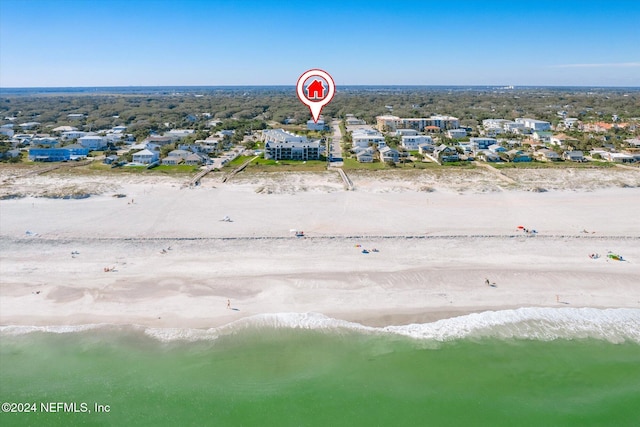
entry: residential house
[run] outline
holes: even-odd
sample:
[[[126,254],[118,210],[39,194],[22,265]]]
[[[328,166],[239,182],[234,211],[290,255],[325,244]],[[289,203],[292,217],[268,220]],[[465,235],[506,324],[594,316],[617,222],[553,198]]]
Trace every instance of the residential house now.
[[[80,113],[72,113],[67,115],[67,117],[71,120],[81,120],[85,118],[85,115]]]
[[[494,137],[504,132],[504,124],[509,122],[509,120],[503,119],[486,119],[482,121],[483,130],[483,134],[490,137]]]
[[[491,145],[497,144],[497,140],[495,138],[477,137],[473,137],[471,138],[470,139],[470,143],[474,150],[475,151],[488,149]]]
[[[21,156],[21,151],[18,149],[12,149],[0,154],[0,158],[4,158],[2,157],[9,159],[17,158]]]
[[[390,147],[386,146],[379,148],[380,161],[382,162],[386,162],[391,161],[395,163],[399,161],[400,156],[398,151]]]
[[[353,114],[347,114],[346,117],[345,121],[347,126],[364,125],[367,123],[364,120],[356,118]]]
[[[178,165],[184,161],[183,157],[177,156],[173,156],[169,155],[161,160],[162,165],[168,165],[173,166]]]
[[[142,143],[148,146],[150,144],[154,144],[157,146],[164,146],[172,143],[176,140],[171,136],[170,136],[149,135]]]
[[[420,145],[424,144],[433,145],[433,140],[431,136],[421,135],[417,135],[415,136],[402,136],[401,141],[401,145],[410,151],[414,151],[418,150]]]
[[[89,149],[91,151],[96,150],[100,150],[104,149],[107,145],[107,143],[103,137],[96,135],[88,135],[78,138],[78,143],[84,147]]]
[[[437,158],[440,163],[448,162],[452,162],[459,161],[459,156],[455,148],[448,146],[444,144],[440,144],[434,151],[433,154],[435,158]]]
[[[511,162],[531,162],[532,160],[531,154],[527,152],[520,150],[513,149],[508,151],[507,154]]]
[[[174,142],[186,137],[194,133],[195,131],[191,129],[172,129],[172,130],[165,132],[163,136],[166,137],[171,138],[172,142]]]
[[[373,162],[374,158],[374,148],[370,147],[358,147],[355,151],[357,161],[361,163],[369,163]]]
[[[566,118],[563,120],[563,124],[565,128],[570,129],[577,128],[579,123],[579,119],[577,118]]]
[[[52,133],[53,132],[59,133],[76,131],[79,130],[75,127],[71,126],[59,126],[57,127],[52,129]]]
[[[372,146],[377,147],[381,147],[386,145],[385,139],[383,135],[376,131],[369,129],[358,129],[352,132],[352,147],[367,147]]]
[[[0,134],[5,135],[10,138],[14,136],[15,133],[11,126],[8,126],[4,125],[0,127]]]
[[[162,165],[177,165],[181,163],[192,153],[189,151],[180,149],[176,149],[168,153],[166,157],[162,161]]]
[[[61,138],[62,140],[66,140],[77,139],[86,136],[87,134],[86,132],[75,130],[66,130],[68,131],[63,131],[61,134]]]
[[[457,129],[451,129],[447,130],[447,136],[452,139],[459,139],[467,137],[467,133],[466,129],[459,128]]]
[[[152,151],[148,149],[144,149],[133,154],[133,162],[140,164],[150,164],[156,162],[159,158],[159,153],[155,151]]]
[[[418,131],[414,129],[397,129],[395,132],[395,136],[414,136],[418,135]]]
[[[324,131],[326,126],[325,127],[325,122],[323,119],[319,119],[316,123],[312,120],[308,120],[307,123],[307,128],[308,130],[319,131]]]
[[[209,127],[215,127],[223,122],[222,121],[222,120],[217,119],[213,119],[208,121],[207,120],[206,126]]]
[[[459,142],[457,145],[462,151],[466,153],[470,153],[474,151],[472,146],[471,143],[465,143]]]
[[[503,128],[505,132],[512,133],[519,133],[523,128],[524,130],[524,124],[513,121],[508,121],[503,123]]]
[[[11,140],[12,142],[20,145],[21,144],[31,144],[32,139],[36,137],[36,135],[30,134],[15,134]]]
[[[578,150],[573,150],[575,151],[567,151],[563,152],[562,157],[565,160],[577,162],[581,162],[585,161],[585,159],[582,151]]]
[[[119,156],[117,155],[109,155],[104,158],[103,163],[106,164],[110,165],[115,163],[119,160]]]
[[[193,150],[193,148],[190,149],[193,151],[197,151],[207,153],[209,154],[214,153],[218,153],[222,148],[222,141],[216,137],[211,136],[203,140],[199,140],[195,141],[198,148],[197,150]],[[180,148],[185,149],[184,146],[180,146]]]
[[[54,148],[61,142],[55,137],[46,136],[43,136],[39,137],[35,137],[31,139],[30,144],[31,146],[38,147]]]
[[[28,158],[30,161],[51,162],[67,161],[70,160],[71,151],[63,148],[30,148],[28,154]]]
[[[552,132],[544,131],[534,131],[533,134],[533,139],[541,143],[549,143],[551,142]]]
[[[634,162],[640,162],[640,152],[635,152],[631,153],[625,153],[632,157]]]
[[[122,133],[118,133],[108,132],[104,137],[103,135],[103,139],[106,145],[118,143],[118,142],[122,141],[123,134]]]
[[[489,150],[483,150],[479,152],[478,151],[477,157],[487,162],[497,162],[501,161],[501,159],[499,155]]]
[[[177,150],[173,150],[167,154],[167,156],[171,156],[178,157],[183,159],[192,154],[190,151],[182,149],[175,149]]]
[[[187,165],[200,165],[207,162],[210,159],[207,157],[197,153],[191,153],[184,159],[184,163]]]
[[[30,148],[28,156],[29,160],[34,161],[52,162],[57,161],[62,161],[77,160],[85,157],[89,154],[89,150],[77,144],[72,145],[60,148]]]
[[[559,135],[551,136],[550,138],[550,142],[551,144],[556,146],[563,147],[574,146],[579,143],[579,141],[564,134],[557,134]]]
[[[583,130],[589,132],[598,132],[602,133],[610,131],[614,129],[621,129],[625,128],[630,124],[626,123],[615,123],[598,122],[592,123],[583,124]]]
[[[17,125],[20,126],[23,130],[27,130],[31,129],[40,125],[40,123],[38,122],[27,122]]]
[[[496,154],[505,152],[508,150],[502,146],[498,144],[493,144],[488,147],[488,149],[489,151]]]
[[[636,148],[640,148],[640,138],[634,138],[632,139],[626,139],[625,141],[628,145]]]
[[[430,154],[434,152],[435,148],[436,147],[432,144],[423,144],[419,146],[418,150],[420,154]]]
[[[546,149],[542,149],[537,151],[536,151],[535,155],[542,160],[547,161],[561,161],[562,159],[560,155],[554,151],[552,150]]]
[[[611,162],[622,163],[632,163],[635,161],[634,157],[630,155],[625,153],[609,152],[602,152],[601,155],[603,159]]]

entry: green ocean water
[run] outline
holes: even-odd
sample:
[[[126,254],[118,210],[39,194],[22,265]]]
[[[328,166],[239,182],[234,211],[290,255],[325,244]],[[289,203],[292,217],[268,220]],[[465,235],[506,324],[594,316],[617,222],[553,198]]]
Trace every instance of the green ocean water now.
[[[86,403],[90,412],[37,413],[0,413],[0,426],[131,425],[300,426],[640,426],[640,344],[630,342],[613,344],[604,340],[588,339],[543,341],[510,339],[460,339],[442,343],[406,338],[390,334],[267,328],[249,328],[213,340],[161,342],[136,329],[98,330],[60,334],[41,332],[3,336],[0,345],[0,401],[25,403],[60,402]],[[95,413],[95,403],[109,406],[109,412]]]

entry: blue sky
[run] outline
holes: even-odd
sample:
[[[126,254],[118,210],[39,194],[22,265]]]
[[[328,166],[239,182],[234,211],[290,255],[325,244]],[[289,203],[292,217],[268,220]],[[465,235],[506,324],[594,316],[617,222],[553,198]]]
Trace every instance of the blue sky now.
[[[312,67],[329,71],[337,85],[373,85],[543,85],[640,86],[640,0],[526,1],[427,1],[313,1],[119,0],[0,0],[0,87],[184,85],[294,85],[301,74]]]

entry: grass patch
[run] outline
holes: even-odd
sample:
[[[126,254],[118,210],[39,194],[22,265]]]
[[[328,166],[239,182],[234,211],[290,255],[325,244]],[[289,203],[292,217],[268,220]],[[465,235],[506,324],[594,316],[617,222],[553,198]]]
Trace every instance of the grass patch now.
[[[345,170],[375,170],[394,169],[385,164],[381,162],[363,163],[358,162],[357,159],[349,158],[343,158],[343,164],[342,168]]]
[[[568,169],[572,168],[581,169],[606,168],[615,167],[613,163],[601,161],[594,161],[582,163],[562,161],[564,162],[547,162],[533,161],[531,162],[524,162],[494,163],[490,164],[497,169]]]
[[[390,166],[383,162],[363,163],[358,162],[357,159],[351,158],[345,158],[343,162],[343,170],[384,170],[423,169],[439,169],[445,167],[433,162],[415,162],[399,163],[394,167]],[[451,165],[455,166],[461,166],[468,167],[468,162],[458,162]]]
[[[180,175],[188,175],[197,173],[199,170],[199,166],[187,165],[159,165],[148,170],[146,166],[123,166],[112,168],[111,165],[104,164],[101,162],[94,161],[91,164],[70,169],[73,173],[86,174],[140,174],[144,173],[149,174]]]
[[[460,168],[471,169],[476,168],[476,165],[472,163],[474,162],[468,161],[458,161],[454,162],[443,162],[442,165],[444,167],[455,167]]]
[[[303,172],[324,171],[327,169],[327,164],[326,160],[309,160],[305,161],[283,160],[264,159],[263,157],[258,157],[249,164],[245,170],[248,172],[280,172],[291,171],[295,172],[299,171]],[[255,156],[241,156],[226,164],[225,168],[233,169],[241,165],[248,160],[252,159]]]

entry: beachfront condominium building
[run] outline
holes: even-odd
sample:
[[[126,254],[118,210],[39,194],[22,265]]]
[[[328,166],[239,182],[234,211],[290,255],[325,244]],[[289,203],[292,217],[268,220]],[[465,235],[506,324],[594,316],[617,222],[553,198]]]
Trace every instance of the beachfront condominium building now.
[[[262,133],[262,140],[265,142],[264,159],[283,160],[318,160],[320,157],[320,143],[317,141],[310,141],[304,136],[296,135],[281,129],[275,129],[271,130],[264,130]]]
[[[454,117],[437,115],[426,118],[402,118],[391,115],[376,116],[377,128],[381,131],[395,131],[398,129],[413,129],[422,132],[429,126],[437,127],[441,130],[455,129],[459,128],[459,119]]]

